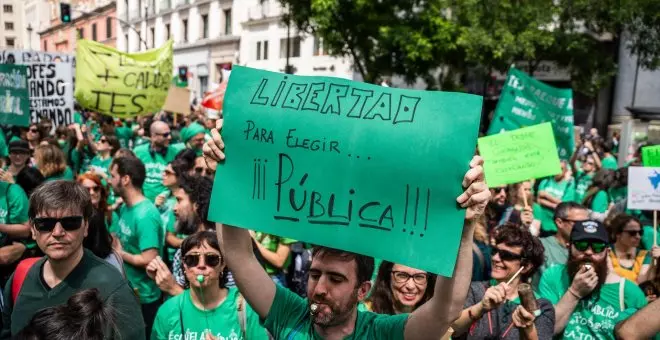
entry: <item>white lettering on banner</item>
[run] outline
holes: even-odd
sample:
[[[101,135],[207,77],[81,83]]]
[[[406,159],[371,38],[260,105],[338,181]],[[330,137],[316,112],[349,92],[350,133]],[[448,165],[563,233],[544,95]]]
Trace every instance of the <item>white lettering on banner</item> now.
[[[532,113],[531,109],[529,110],[525,110],[521,108],[515,107],[512,108],[512,113],[522,117],[534,120],[536,119],[535,115]]]
[[[551,95],[531,85],[531,92],[540,100],[544,102],[552,105],[560,109],[563,109],[567,102],[566,98],[558,98]]]
[[[170,330],[168,334],[168,340],[202,340],[206,339],[207,330],[200,333],[195,331],[190,331],[190,329],[186,329],[185,337],[181,334],[179,329],[174,330]],[[241,336],[232,328],[232,329],[228,336],[223,336],[220,332],[214,335],[217,340],[243,340],[243,337]]]
[[[517,103],[528,107],[535,108],[538,106],[532,101],[520,96],[516,96],[514,100]]]
[[[6,90],[5,96],[0,96],[0,107],[4,107],[3,112],[11,112],[17,115],[23,116],[24,112],[21,109],[20,97],[15,97],[11,96],[10,91]]]

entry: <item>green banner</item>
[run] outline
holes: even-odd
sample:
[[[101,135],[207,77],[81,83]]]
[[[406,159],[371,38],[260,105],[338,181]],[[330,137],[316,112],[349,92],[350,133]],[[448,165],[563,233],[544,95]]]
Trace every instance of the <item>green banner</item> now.
[[[660,167],[660,145],[655,145],[642,148],[642,154],[643,166],[648,167]]]
[[[7,64],[0,64],[0,125],[10,125],[27,127],[30,123],[30,106],[27,70],[27,66],[23,65]]]
[[[225,97],[223,137],[226,145],[226,162],[218,168],[212,194],[209,220],[372,256],[447,276],[452,276],[466,212],[455,203],[463,189],[461,184],[475,150],[482,100],[479,96],[455,93],[402,90],[329,77],[304,77],[234,66]]]
[[[504,131],[509,131],[546,122],[551,122],[553,129],[560,159],[570,159],[575,147],[573,123],[572,89],[561,89],[550,86],[531,77],[512,66],[509,72],[496,108],[494,117],[488,131],[488,136]]]
[[[561,168],[551,124],[545,123],[481,138],[478,141],[479,151],[484,160],[484,169],[487,183],[490,187],[495,187],[543,177],[555,175],[561,172]]]

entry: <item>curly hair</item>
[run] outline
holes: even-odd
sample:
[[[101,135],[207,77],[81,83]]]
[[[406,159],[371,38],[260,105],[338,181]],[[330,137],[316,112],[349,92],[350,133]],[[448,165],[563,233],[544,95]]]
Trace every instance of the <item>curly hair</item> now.
[[[183,174],[179,179],[179,186],[189,197],[190,202],[196,205],[196,214],[199,219],[199,222],[205,225],[206,229],[214,229],[214,223],[207,220],[212,187],[213,183],[211,179],[199,176],[191,176]]]
[[[526,273],[521,274],[521,282],[525,282],[534,275],[540,266],[542,266],[545,260],[544,251],[544,247],[540,240],[534,236],[525,228],[519,225],[507,223],[498,229],[497,233],[495,235],[495,244],[503,244],[510,247],[522,247],[521,255],[523,256],[522,265],[531,265],[533,268]]]
[[[377,276],[372,293],[368,300],[371,304],[372,311],[376,313],[393,315],[395,314],[394,305],[394,300],[391,287],[393,263],[388,261],[383,261],[379,267]],[[427,285],[422,298],[414,307],[415,310],[433,297],[436,278],[436,275],[427,272],[428,277],[427,281]]]

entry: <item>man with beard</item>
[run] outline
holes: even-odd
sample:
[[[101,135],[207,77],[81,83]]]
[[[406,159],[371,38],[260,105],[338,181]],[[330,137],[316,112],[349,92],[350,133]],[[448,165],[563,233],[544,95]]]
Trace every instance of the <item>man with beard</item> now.
[[[120,242],[115,242],[114,248],[120,255],[125,263],[126,275],[139,297],[146,328],[146,334],[148,339],[160,303],[161,293],[155,282],[148,278],[145,270],[148,264],[162,252],[164,241],[164,230],[159,212],[153,203],[144,197],[141,189],[145,179],[145,167],[139,159],[132,157],[120,157],[113,160],[110,169],[111,177],[109,181],[115,193],[123,199],[124,204],[119,213],[119,219],[116,230],[110,230]]]
[[[608,256],[608,234],[605,228],[600,222],[588,220],[574,223],[570,237],[569,259],[566,265],[556,265],[546,270],[541,279],[538,294],[552,302],[555,307],[556,320],[554,334],[564,339],[614,339],[614,326],[647,304],[644,294],[634,283],[609,272],[607,260]]]
[[[371,288],[371,278],[374,267],[373,258],[345,251],[322,247],[314,247],[309,274],[306,300],[273,282],[253,254],[251,237],[248,230],[227,225],[218,228],[218,237],[222,242],[227,255],[227,262],[234,275],[237,285],[247,301],[263,320],[263,324],[275,339],[301,340],[306,339],[409,339],[439,339],[446,334],[451,324],[460,314],[469,289],[472,267],[472,243],[476,223],[482,216],[491,194],[484,181],[483,160],[477,156],[470,163],[470,169],[463,178],[462,186],[467,190],[455,199],[461,207],[466,209],[465,223],[453,277],[438,277],[434,288],[434,297],[410,314],[386,315],[358,311],[357,304],[366,298]],[[210,165],[225,160],[224,145],[219,131],[223,122],[219,121],[216,129],[212,131],[213,140],[204,145],[204,152]],[[441,252],[427,256],[442,256]]]
[[[158,195],[168,190],[162,183],[163,172],[167,165],[174,160],[176,155],[182,148],[177,145],[170,146],[171,136],[171,132],[168,124],[161,121],[154,121],[150,127],[150,133],[151,143],[138,146],[134,150],[136,157],[140,159],[146,168],[146,179],[144,185],[144,196],[153,202]]]
[[[499,225],[503,215],[509,206],[507,199],[507,186],[492,188],[490,190],[491,194],[491,198],[487,206],[485,214],[487,224],[487,228],[488,232],[489,232]]]

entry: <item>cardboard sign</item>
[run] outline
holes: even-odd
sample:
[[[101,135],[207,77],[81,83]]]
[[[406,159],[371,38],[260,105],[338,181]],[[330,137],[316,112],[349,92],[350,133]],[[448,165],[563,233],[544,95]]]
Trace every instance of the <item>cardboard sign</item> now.
[[[550,86],[531,77],[512,66],[510,70],[495,111],[495,114],[488,131],[488,136],[504,131],[509,131],[546,122],[551,122],[560,158],[566,160],[571,157],[575,148],[573,118],[572,89],[560,89]]]
[[[484,160],[484,169],[487,183],[491,187],[495,187],[548,176],[555,175],[561,172],[561,168],[551,124],[542,124],[481,138],[478,143],[480,153]]]
[[[78,65],[76,69],[76,99],[82,107],[115,117],[124,118],[153,113],[160,111],[166,101],[172,73],[173,41],[168,41],[160,48],[132,54],[121,52],[115,49],[93,41],[83,40],[78,40],[76,54]]]
[[[660,210],[660,167],[628,167],[628,194],[627,205],[628,209],[651,210]]]
[[[190,113],[190,90],[186,88],[182,88],[174,86],[170,86],[168,92],[166,101],[162,109],[166,111],[187,115],[191,114]]]
[[[5,125],[11,125],[28,127],[30,123],[29,106],[30,108],[27,70],[27,66],[22,65],[0,64],[0,124]]]
[[[655,145],[642,148],[642,155],[643,165],[646,167],[660,167],[660,145]]]
[[[226,145],[226,161],[218,167],[213,190],[209,220],[372,256],[447,276],[452,276],[463,228],[465,211],[456,205],[456,199],[463,191],[461,184],[475,150],[482,102],[481,97],[467,94],[404,90],[327,77],[304,77],[269,72],[242,67],[234,67],[225,96],[223,137]]]
[[[74,56],[58,53],[51,53],[31,51],[10,50],[0,52],[0,62],[6,64],[16,64],[28,66],[27,71],[29,81],[30,111],[31,121],[37,124],[44,116],[52,120],[54,128],[61,125],[68,125],[73,123],[73,112],[74,108],[73,93],[73,70],[75,62]]]

